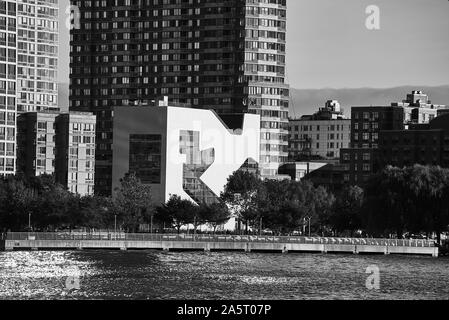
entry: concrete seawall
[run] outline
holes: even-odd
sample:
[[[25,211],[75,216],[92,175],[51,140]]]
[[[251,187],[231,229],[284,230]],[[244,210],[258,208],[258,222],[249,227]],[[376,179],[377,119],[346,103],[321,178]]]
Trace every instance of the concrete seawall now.
[[[293,252],[339,253],[362,254],[383,254],[420,255],[429,255],[434,257],[438,257],[438,247],[415,247],[405,246],[371,245],[335,244],[311,244],[277,243],[241,242],[218,242],[196,241],[135,241],[123,240],[119,241],[109,240],[0,240],[0,250],[6,251],[21,250],[101,250],[132,250],[199,251],[231,251],[254,252],[280,252],[284,253]]]

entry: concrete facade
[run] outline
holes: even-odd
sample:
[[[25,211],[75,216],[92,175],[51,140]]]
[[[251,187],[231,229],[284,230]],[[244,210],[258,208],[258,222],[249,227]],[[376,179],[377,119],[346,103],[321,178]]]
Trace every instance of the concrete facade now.
[[[142,106],[140,107],[119,107],[114,110],[114,125],[113,190],[120,186],[120,179],[130,172],[134,172],[143,182],[152,186],[154,201],[158,204],[164,203],[173,195],[177,195],[195,202],[214,202],[223,190],[229,176],[246,164],[248,159],[259,159],[260,153],[260,116],[248,114],[238,117],[240,121],[240,128],[230,129],[226,124],[214,111],[166,106]]]
[[[44,110],[58,110],[57,68],[58,58],[58,2],[53,0],[0,0],[0,175],[16,174],[16,138],[17,132],[16,123],[17,113],[29,111]]]
[[[24,112],[51,110],[59,110],[58,103],[58,83],[57,79],[58,69],[59,25],[59,9],[58,2],[53,0],[17,0],[17,109],[19,113]]]
[[[18,135],[17,136],[18,151],[17,160],[17,171],[23,173],[28,177],[46,174],[50,175],[55,174],[56,162],[56,120],[59,114],[55,112],[34,112],[20,114],[17,120]]]
[[[90,113],[71,112],[62,114],[58,118],[57,125],[57,129],[59,133],[57,137],[58,151],[56,166],[56,180],[63,184],[72,193],[83,195],[94,195],[95,163],[96,129],[96,116]]]
[[[427,95],[419,91],[413,91],[411,94],[407,95],[407,99],[400,103],[393,103],[389,106],[377,106],[353,107],[351,111],[351,143],[349,148],[341,150],[340,161],[345,167],[344,182],[352,184],[363,184],[370,178],[373,173],[377,172],[380,168],[376,159],[378,153],[381,131],[401,131],[420,124],[427,124],[437,116],[439,110],[445,110],[446,106],[431,104]]]
[[[295,161],[320,160],[328,160],[339,159],[340,155],[340,149],[349,147],[351,136],[351,120],[345,117],[338,101],[327,101],[325,107],[320,109],[316,114],[309,116],[304,116],[299,119],[291,119],[289,122],[289,161]]]
[[[413,166],[415,164],[440,166],[445,168],[449,168],[449,114],[444,114],[436,118],[426,125],[421,125],[412,127],[407,130],[383,131],[380,134],[380,140],[379,149],[376,158],[376,167],[381,169],[388,165],[399,167]]]
[[[18,125],[18,171],[30,177],[46,174],[55,176],[55,181],[66,187],[70,192],[82,195],[93,195],[94,191],[95,149],[95,133],[96,117],[89,113],[74,113],[62,114],[58,112],[29,112],[20,114],[17,121]]]
[[[129,241],[107,240],[2,240],[0,243],[0,249],[5,251],[20,250],[78,250],[89,249],[120,250],[131,250],[198,251],[231,251],[254,252],[266,252],[293,253],[298,252],[333,254],[337,253],[356,254],[382,254],[387,255],[391,254],[408,255],[429,255],[433,257],[438,257],[439,253],[438,247],[416,247],[376,245],[319,244],[272,243],[247,242],[243,241],[236,242],[174,241],[167,240],[163,241]]]
[[[17,4],[15,0],[7,1],[0,1],[0,175],[6,175],[15,174],[16,170],[16,126],[17,106],[16,102],[17,94],[16,90],[17,84]]]

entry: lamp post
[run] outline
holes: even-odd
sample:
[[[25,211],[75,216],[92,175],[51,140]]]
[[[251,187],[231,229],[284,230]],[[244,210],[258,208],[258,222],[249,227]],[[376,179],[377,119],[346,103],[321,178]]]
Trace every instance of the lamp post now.
[[[151,214],[150,227],[150,233],[153,234],[153,214]]]
[[[262,234],[262,230],[263,222],[263,218],[261,215],[260,220],[260,224],[259,235],[261,238]]]
[[[116,235],[117,231],[117,214],[114,214],[114,237],[116,241],[117,237],[117,233]]]
[[[195,242],[196,234],[196,225],[197,221],[196,223],[197,219],[195,215],[194,220],[194,240]]]
[[[309,238],[311,235],[311,217],[309,216],[305,216],[304,219],[303,231],[305,235],[306,221],[308,221]]]
[[[238,234],[242,235],[242,228],[240,216],[241,210],[241,203],[237,204],[237,208],[238,207],[235,211],[239,211],[237,213],[236,212],[233,213],[236,214],[237,222],[237,229]],[[234,193],[234,203],[241,202],[242,196],[240,193]]]

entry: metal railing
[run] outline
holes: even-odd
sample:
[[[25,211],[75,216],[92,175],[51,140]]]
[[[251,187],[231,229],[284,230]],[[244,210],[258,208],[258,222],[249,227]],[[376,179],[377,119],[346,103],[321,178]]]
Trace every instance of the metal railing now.
[[[432,240],[416,239],[405,240],[396,239],[349,238],[310,237],[268,236],[251,236],[225,235],[161,234],[146,234],[142,233],[138,234],[126,233],[119,232],[115,233],[100,232],[96,233],[70,232],[38,233],[32,232],[10,232],[3,237],[7,240],[19,240],[54,241],[58,240],[95,241],[158,241],[211,242],[245,242],[268,243],[308,244],[313,245],[319,244],[334,245],[358,245],[402,247],[435,247],[436,243]]]

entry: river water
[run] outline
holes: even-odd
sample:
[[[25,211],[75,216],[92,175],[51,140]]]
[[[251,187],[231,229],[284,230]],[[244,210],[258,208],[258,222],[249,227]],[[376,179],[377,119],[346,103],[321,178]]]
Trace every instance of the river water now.
[[[71,252],[0,252],[0,299],[183,299],[194,300],[213,299],[238,300],[255,299],[259,300],[358,299],[368,300],[415,299],[449,299],[449,259],[411,256],[378,256],[311,254],[208,253],[182,253],[150,251],[133,252],[103,251],[75,251]],[[367,278],[373,275],[365,273],[369,267],[379,269],[379,290],[367,290]]]

